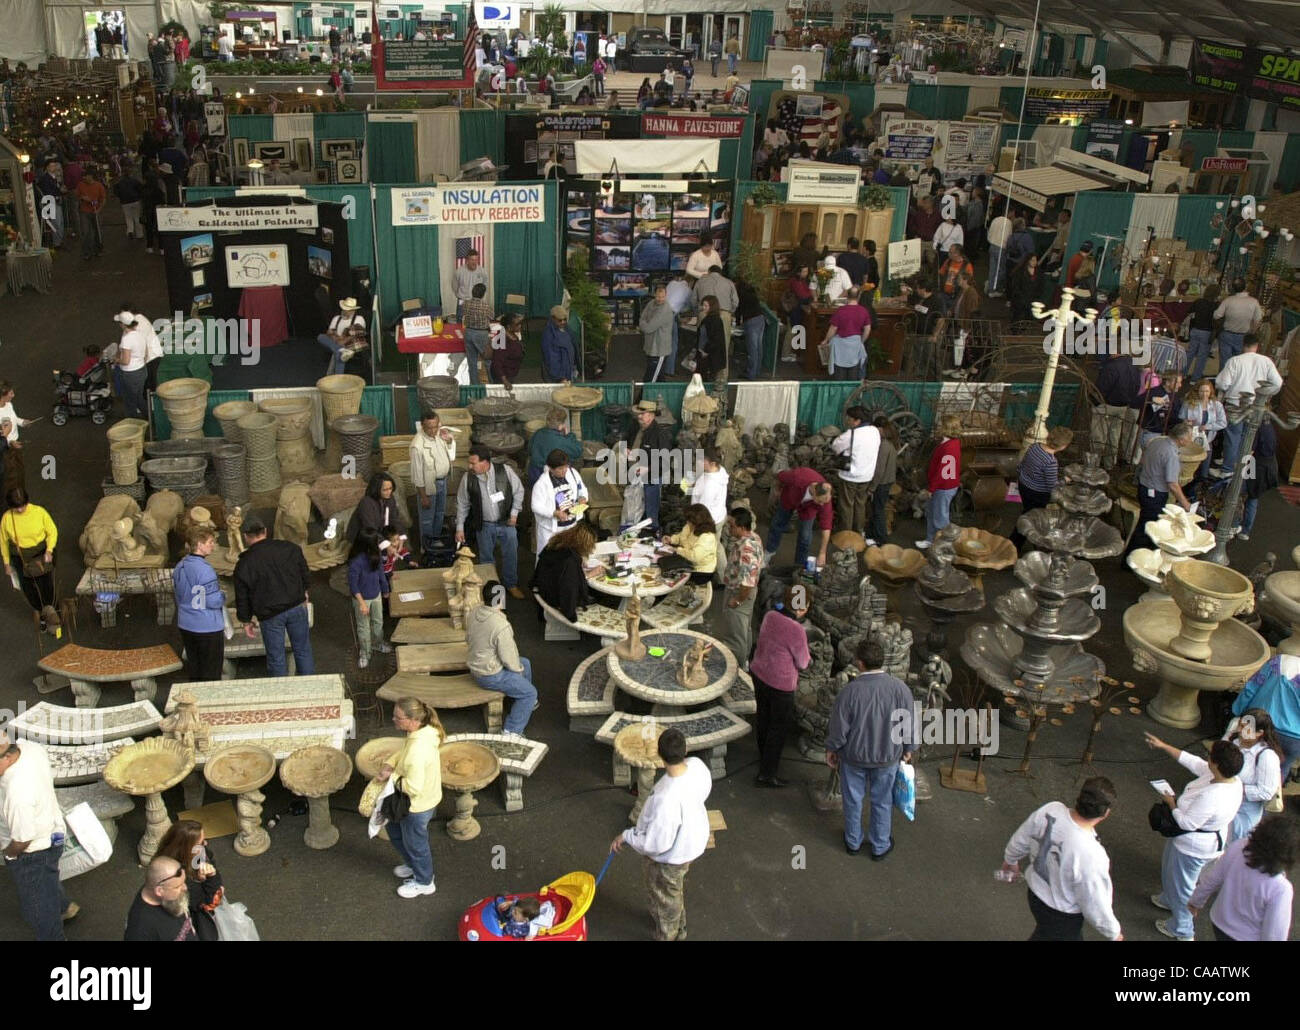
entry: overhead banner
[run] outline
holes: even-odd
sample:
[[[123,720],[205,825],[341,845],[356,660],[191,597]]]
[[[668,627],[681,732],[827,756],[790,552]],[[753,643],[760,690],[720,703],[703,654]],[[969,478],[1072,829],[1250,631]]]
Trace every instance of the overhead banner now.
[[[988,122],[948,122],[943,146],[936,163],[941,165],[948,181],[963,177],[970,179],[985,173],[985,168],[995,162],[1000,124]]]
[[[1089,155],[1093,155],[1118,163],[1123,135],[1127,125],[1121,120],[1101,119],[1089,123],[1084,152]]]
[[[417,40],[383,39],[376,19],[372,23],[373,40],[371,60],[377,90],[464,89],[473,88],[477,65],[476,56],[470,40]]]
[[[512,186],[490,184],[474,185],[445,184],[423,187],[392,190],[391,219],[393,226],[452,225],[515,222],[540,222],[545,220],[544,188],[541,184]]]
[[[934,148],[938,125],[937,121],[908,119],[893,119],[886,125],[886,160],[919,163],[932,156]]]
[[[520,28],[520,6],[515,3],[493,3],[475,2],[474,7],[476,21],[479,29],[485,31],[514,30]]]
[[[161,207],[157,209],[158,228],[163,232],[205,230],[234,231],[318,228],[319,224],[318,206],[310,204],[297,205],[238,206]]]
[[[645,113],[642,117],[642,131],[647,134],[668,136],[702,138],[740,138],[746,120],[742,117],[715,116],[675,113],[669,114]]]
[[[567,113],[563,114],[547,114],[539,116],[536,127],[539,133],[548,132],[594,132],[608,130],[610,126],[610,119],[605,114],[588,114]]]
[[[1228,93],[1244,94],[1250,98],[1277,104],[1286,109],[1300,111],[1300,53],[1270,51],[1197,39],[1193,45],[1188,77],[1195,86]]]
[[[806,163],[790,161],[786,170],[787,194],[787,203],[844,204],[856,204],[861,183],[861,169],[855,166]]]
[[[1068,90],[1045,87],[1031,87],[1025,90],[1024,116],[1027,120],[1042,121],[1065,119],[1087,121],[1105,117],[1108,112],[1112,95],[1109,90]]]
[[[635,173],[715,173],[718,168],[720,144],[718,140],[675,139],[670,140],[579,140],[574,142],[576,170],[578,175],[605,175]]]

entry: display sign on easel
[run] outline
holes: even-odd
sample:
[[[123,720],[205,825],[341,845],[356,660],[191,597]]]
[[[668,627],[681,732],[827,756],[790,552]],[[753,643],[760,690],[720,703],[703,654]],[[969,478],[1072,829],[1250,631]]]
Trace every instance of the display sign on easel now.
[[[406,316],[402,320],[402,327],[403,335],[406,340],[429,338],[434,336],[432,316],[427,315]]]
[[[922,249],[920,238],[892,242],[888,245],[887,262],[887,278],[892,281],[907,278],[920,272],[922,263]]]

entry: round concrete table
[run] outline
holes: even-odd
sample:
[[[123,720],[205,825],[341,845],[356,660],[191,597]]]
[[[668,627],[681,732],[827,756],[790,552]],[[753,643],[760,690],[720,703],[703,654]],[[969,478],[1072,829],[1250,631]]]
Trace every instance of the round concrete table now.
[[[648,653],[644,658],[634,661],[621,658],[610,648],[607,660],[610,675],[621,689],[633,696],[672,710],[709,703],[724,694],[734,683],[737,673],[737,662],[732,652],[724,645],[704,634],[683,629],[670,631],[659,631],[642,634],[641,639],[647,648],[664,648],[668,653],[663,657],[655,657]],[[689,689],[678,684],[677,675],[686,652],[698,639],[713,646],[704,659],[704,668],[708,679],[704,687]]]
[[[635,824],[638,820],[646,800],[653,789],[656,771],[663,768],[664,764],[657,751],[657,744],[664,727],[652,721],[647,721],[626,726],[615,735],[614,748],[617,756],[636,772],[637,799],[629,815],[630,821]]]
[[[324,745],[313,745],[294,752],[280,764],[280,780],[292,793],[307,798],[309,806],[309,824],[304,834],[304,842],[313,849],[323,850],[333,846],[338,840],[339,830],[331,823],[328,800],[330,795],[343,787],[351,776],[353,765],[351,758],[341,751]]]
[[[632,596],[634,583],[639,597],[646,599],[658,598],[673,592],[689,580],[689,571],[685,570],[666,579],[661,574],[653,578],[640,575],[644,570],[636,569],[626,577],[615,579],[609,579],[601,572],[596,572],[587,578],[590,588],[607,595],[625,600]]]
[[[493,782],[500,773],[500,763],[496,753],[481,745],[466,740],[443,745],[440,751],[443,786],[456,794],[455,814],[447,825],[447,833],[455,840],[466,841],[477,838],[482,828],[472,814],[476,805],[473,793]]]
[[[270,845],[269,835],[261,824],[264,797],[260,789],[274,776],[276,769],[276,759],[271,751],[254,743],[237,743],[223,748],[208,757],[203,770],[206,781],[220,792],[237,796],[236,805],[240,828],[233,843],[234,852],[243,857],[254,857],[267,851]]]
[[[147,865],[155,855],[161,839],[172,824],[162,797],[163,792],[181,782],[194,768],[195,752],[182,746],[179,741],[163,737],[154,737],[125,747],[110,759],[103,772],[103,779],[113,788],[129,795],[146,797],[146,830],[138,846],[140,865]]]

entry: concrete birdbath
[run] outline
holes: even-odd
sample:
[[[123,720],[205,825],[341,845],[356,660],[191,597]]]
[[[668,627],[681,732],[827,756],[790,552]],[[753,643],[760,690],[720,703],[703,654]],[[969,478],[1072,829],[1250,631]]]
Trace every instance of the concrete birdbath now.
[[[375,779],[384,765],[403,745],[405,738],[393,736],[375,738],[362,745],[355,755],[356,770],[369,781]]]
[[[1276,613],[1287,620],[1291,628],[1291,635],[1279,643],[1278,650],[1283,654],[1300,655],[1300,572],[1292,571],[1273,573],[1265,581],[1265,589],[1268,601]]]
[[[1212,651],[1209,640],[1217,625],[1241,612],[1253,610],[1253,589],[1249,579],[1234,570],[1208,562],[1189,560],[1173,565],[1166,576],[1166,587],[1182,614],[1181,630],[1170,642],[1171,649],[1180,656],[1202,662],[1210,661]]]
[[[1015,564],[1018,558],[1017,550],[1009,539],[979,528],[963,528],[954,543],[955,556],[954,563],[981,571],[1005,569]]]
[[[295,794],[307,798],[309,806],[309,825],[304,834],[304,842],[313,849],[323,850],[333,846],[338,840],[339,832],[330,819],[328,799],[330,795],[343,787],[351,775],[353,767],[352,760],[342,751],[323,745],[314,745],[294,752],[280,764],[280,778],[285,787]]]
[[[596,407],[603,401],[603,390],[589,387],[566,386],[556,389],[552,394],[553,402],[569,411],[570,430],[578,440],[582,440],[581,413]]]
[[[500,772],[500,761],[492,750],[471,741],[459,741],[442,745],[440,751],[443,786],[456,793],[455,814],[447,825],[447,833],[456,841],[467,841],[476,838],[481,833],[481,826],[472,814],[476,805],[473,793],[495,781]]]
[[[636,772],[637,799],[628,817],[632,823],[636,823],[647,798],[653,790],[656,770],[663,768],[664,764],[657,751],[657,744],[664,727],[652,721],[629,724],[615,735],[613,746],[617,756]]]
[[[163,792],[181,782],[195,766],[195,753],[174,739],[155,737],[124,747],[104,767],[103,778],[108,785],[126,794],[145,797],[146,831],[138,846],[140,864],[145,865],[155,856],[160,841],[171,824],[162,796]]]
[[[866,563],[869,571],[882,577],[890,586],[898,586],[907,581],[913,579],[926,563],[925,557],[921,551],[913,549],[905,549],[893,544],[885,544],[880,546],[867,548],[865,552]]]
[[[275,775],[276,759],[272,752],[255,743],[238,743],[224,748],[209,756],[203,770],[206,781],[217,790],[237,797],[236,806],[240,828],[233,844],[235,852],[244,857],[254,857],[265,852],[270,847],[270,837],[261,824],[264,797],[260,789]]]

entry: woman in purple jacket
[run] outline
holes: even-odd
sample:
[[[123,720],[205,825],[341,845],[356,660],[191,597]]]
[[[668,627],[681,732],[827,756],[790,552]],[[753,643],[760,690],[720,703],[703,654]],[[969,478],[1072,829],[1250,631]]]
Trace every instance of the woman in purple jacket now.
[[[206,559],[214,549],[217,537],[212,529],[202,526],[193,528],[189,535],[189,553],[179,561],[172,574],[177,613],[177,621],[183,641],[183,656],[186,679],[190,681],[213,681],[222,679],[225,635],[225,598],[215,571]]]
[[[757,708],[756,733],[760,753],[759,770],[755,782],[759,787],[772,788],[784,787],[787,783],[776,775],[788,731],[793,721],[795,692],[799,673],[810,664],[810,654],[803,622],[808,610],[807,587],[796,585],[787,589],[783,601],[765,615],[760,628],[753,658],[750,662],[750,673],[754,682]]]

